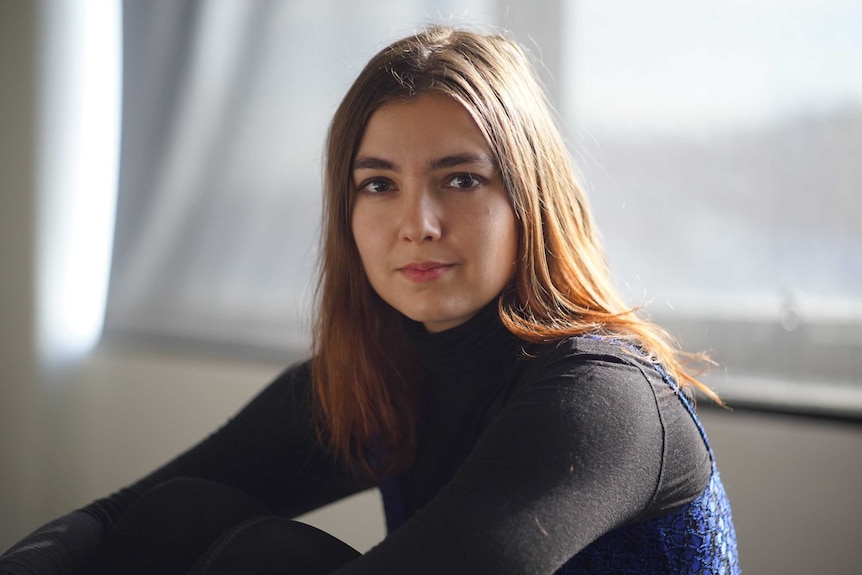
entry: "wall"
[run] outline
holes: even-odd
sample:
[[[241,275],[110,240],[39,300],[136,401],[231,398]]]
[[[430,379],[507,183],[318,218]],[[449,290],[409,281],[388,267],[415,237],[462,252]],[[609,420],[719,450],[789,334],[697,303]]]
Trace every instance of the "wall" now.
[[[46,520],[106,494],[141,475],[213,429],[255,393],[281,366],[102,348],[83,363],[45,382],[35,359],[34,243],[34,129],[35,2],[8,0],[0,3],[0,271],[0,479],[0,550],[7,547]],[[862,482],[862,427],[710,409],[703,412],[733,504],[745,572],[761,574],[858,573],[862,564],[861,499],[855,491]],[[364,550],[383,536],[383,526],[377,494],[366,493],[308,519]]]
[[[43,459],[41,437],[42,410],[38,389],[34,342],[34,211],[35,57],[35,6],[28,2],[0,2],[0,518],[0,541],[8,541],[13,532],[12,526],[27,522],[39,507],[44,475],[39,467]]]
[[[45,471],[50,483],[43,493],[46,510],[41,521],[105,495],[138,478],[202,438],[220,425],[284,367],[214,359],[204,360],[173,355],[156,355],[120,349],[102,349],[44,396],[47,401],[47,437]],[[367,549],[382,538],[384,528],[377,492],[361,494],[340,505],[334,514],[330,509],[303,519],[345,539],[358,548]],[[344,512],[352,516],[348,522],[342,519]]]
[[[754,574],[857,574],[862,572],[862,522],[862,499],[858,491],[862,481],[862,425],[809,420],[796,417],[725,411],[716,408],[702,409],[701,414],[719,463],[721,474],[732,503],[744,572]]]

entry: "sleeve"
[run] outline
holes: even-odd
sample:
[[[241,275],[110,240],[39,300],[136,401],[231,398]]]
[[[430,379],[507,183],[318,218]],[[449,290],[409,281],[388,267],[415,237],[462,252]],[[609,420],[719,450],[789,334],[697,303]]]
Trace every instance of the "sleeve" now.
[[[103,527],[97,519],[83,511],[76,511],[52,521],[26,537],[0,557],[0,575],[40,575],[44,574],[71,575],[83,565],[88,555],[96,549],[103,536]]]
[[[652,388],[639,368],[618,357],[554,352],[551,358],[538,360],[542,365],[517,386],[508,401],[494,417],[457,473],[433,500],[373,550],[336,572],[341,575],[413,573],[417,574],[552,574],[576,553],[603,534],[637,517],[648,507],[656,492],[664,449],[663,430]]]
[[[58,575],[76,572],[138,498],[149,489],[167,480],[182,477],[202,479],[221,483],[244,491],[275,512],[291,518],[368,487],[338,463],[318,442],[311,422],[311,400],[308,365],[300,364],[286,371],[267,387],[225,425],[200,443],[136,483],[45,526],[20,542],[0,557],[0,575]]]

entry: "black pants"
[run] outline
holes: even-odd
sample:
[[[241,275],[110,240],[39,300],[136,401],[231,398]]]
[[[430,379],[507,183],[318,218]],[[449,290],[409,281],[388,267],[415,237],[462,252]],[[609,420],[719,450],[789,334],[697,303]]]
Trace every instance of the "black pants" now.
[[[86,575],[319,575],[328,574],[361,554],[336,538],[313,527],[276,516],[254,499],[240,491],[215,483],[192,479],[175,479],[155,487],[140,498],[107,537],[85,571]]]

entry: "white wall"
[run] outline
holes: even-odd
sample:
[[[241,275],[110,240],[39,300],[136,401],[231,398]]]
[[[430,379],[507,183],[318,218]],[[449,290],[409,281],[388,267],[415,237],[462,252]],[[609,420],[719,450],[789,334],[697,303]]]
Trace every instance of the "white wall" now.
[[[140,476],[212,430],[280,370],[279,366],[102,348],[76,368],[65,371],[49,383],[42,380],[35,358],[34,233],[35,3],[27,0],[5,0],[0,3],[0,343],[0,550],[5,548],[43,522],[112,491]],[[862,498],[857,491],[862,482],[862,427],[712,410],[703,413],[734,508],[744,570],[753,574],[859,573],[862,568]],[[369,492],[310,520],[365,550],[384,534],[378,496]]]

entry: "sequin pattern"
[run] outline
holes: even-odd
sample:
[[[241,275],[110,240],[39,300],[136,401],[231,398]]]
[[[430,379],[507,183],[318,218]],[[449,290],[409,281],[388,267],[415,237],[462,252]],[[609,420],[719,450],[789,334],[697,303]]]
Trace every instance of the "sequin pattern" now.
[[[740,573],[736,539],[729,501],[717,471],[715,467],[705,491],[695,500],[670,514],[639,523],[627,525],[606,534],[584,549],[557,571],[557,575],[586,575],[590,574],[619,575],[635,574],[642,575],[658,574],[693,575],[734,575]]]

